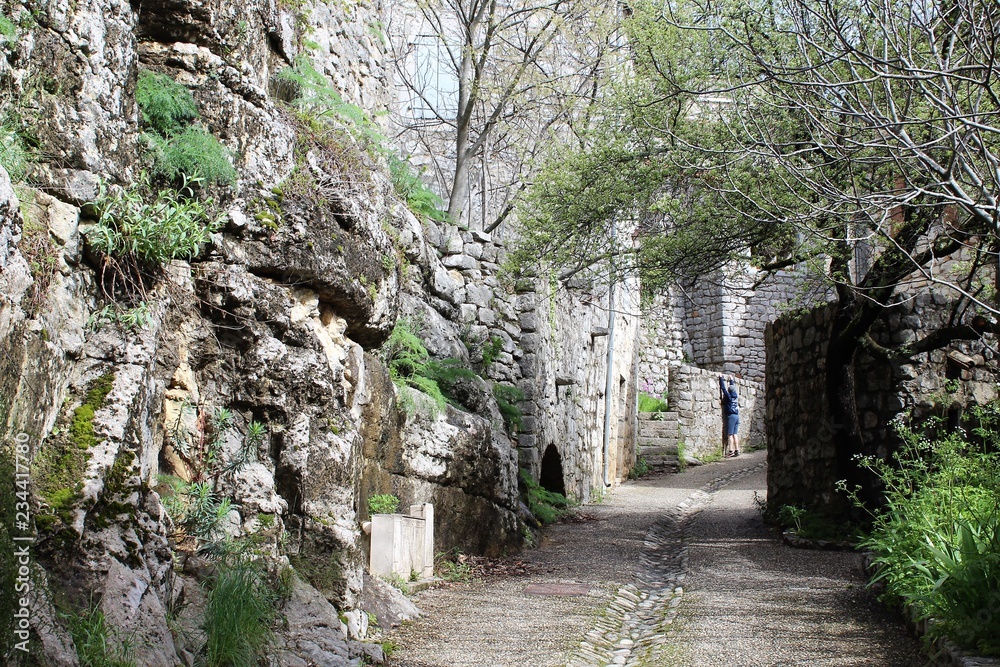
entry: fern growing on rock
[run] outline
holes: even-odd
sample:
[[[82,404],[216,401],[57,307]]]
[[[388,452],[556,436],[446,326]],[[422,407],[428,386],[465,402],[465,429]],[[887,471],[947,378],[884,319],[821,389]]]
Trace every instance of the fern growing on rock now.
[[[231,184],[235,182],[237,175],[228,152],[218,139],[204,128],[194,124],[200,116],[196,102],[188,89],[164,74],[142,71],[139,76],[136,91],[136,100],[143,126],[149,131],[144,135],[153,156],[153,173],[172,182],[182,181],[186,184],[203,181],[208,183]]]
[[[139,75],[135,95],[143,124],[161,135],[166,136],[178,131],[198,118],[199,114],[197,104],[189,90],[166,75],[144,70]]]

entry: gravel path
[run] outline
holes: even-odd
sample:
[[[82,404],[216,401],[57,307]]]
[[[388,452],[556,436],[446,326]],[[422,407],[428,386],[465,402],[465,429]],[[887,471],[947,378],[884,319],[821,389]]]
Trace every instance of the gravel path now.
[[[858,556],[848,553],[795,550],[785,546],[762,523],[754,505],[754,491],[763,496],[765,452],[756,452],[735,459],[691,469],[684,473],[626,483],[612,492],[603,504],[585,507],[583,522],[559,524],[547,530],[541,546],[522,555],[530,573],[438,587],[415,596],[424,615],[417,623],[395,630],[386,637],[399,647],[390,662],[397,667],[588,667],[593,665],[731,667],[807,665],[906,667],[924,664],[916,641],[865,591]],[[537,584],[567,584],[584,595],[533,596],[524,589]]]

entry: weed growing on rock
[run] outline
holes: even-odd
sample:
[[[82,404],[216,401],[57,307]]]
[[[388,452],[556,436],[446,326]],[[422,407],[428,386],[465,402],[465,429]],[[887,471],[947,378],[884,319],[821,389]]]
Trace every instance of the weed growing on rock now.
[[[223,184],[233,184],[237,176],[229,154],[216,137],[203,128],[192,124],[199,118],[197,104],[190,92],[168,76],[143,70],[139,76],[136,91],[136,99],[143,124],[150,132],[145,135],[153,154],[153,172],[171,181],[183,181],[185,185],[200,181]]]
[[[265,445],[268,432],[266,425],[257,421],[249,421],[238,450],[225,456],[224,445],[233,430],[234,414],[228,409],[220,406],[208,416],[202,413],[199,423],[207,424],[191,446],[185,445],[187,438],[180,432],[168,434],[178,453],[191,466],[192,478],[190,482],[172,475],[161,475],[160,490],[164,505],[175,526],[180,529],[180,542],[192,536],[195,547],[205,550],[225,552],[228,548],[225,543],[229,540],[224,529],[227,516],[240,507],[219,491],[220,478],[233,476],[251,463],[257,461],[259,449]],[[273,525],[273,518],[261,521]],[[181,420],[179,416],[175,431],[180,428]],[[182,405],[181,416],[185,409]]]
[[[392,586],[407,596],[410,592],[409,583],[398,573],[394,572],[389,575],[381,578]]]
[[[12,42],[16,41],[17,33],[17,27],[13,22],[4,15],[0,14],[0,36],[4,37],[8,42]]]
[[[149,323],[152,316],[147,302],[142,301],[132,308],[122,308],[115,304],[110,304],[88,317],[87,328],[93,330],[99,330],[109,324],[115,324],[128,331],[135,331],[145,328]]]
[[[166,75],[144,70],[139,73],[135,96],[143,124],[153,130],[165,136],[181,129],[198,118],[199,114],[197,104],[189,90]]]
[[[388,146],[388,141],[377,124],[360,107],[345,102],[335,88],[313,66],[308,57],[299,55],[292,65],[278,74],[279,81],[290,84],[298,90],[291,104],[297,108],[307,124],[318,130],[325,124],[344,128],[359,147],[376,160],[385,159],[395,192],[405,201],[412,212],[419,216],[446,222],[448,215],[441,207],[444,201],[423,182],[410,163],[392,152]]]
[[[426,185],[408,161],[390,153],[387,159],[393,186],[395,191],[407,204],[411,211],[419,217],[424,217],[443,222],[449,220],[447,212],[441,208],[444,204],[443,200]]]
[[[98,215],[98,222],[85,233],[92,249],[102,255],[101,276],[106,292],[121,289],[131,295],[143,295],[150,276],[155,274],[168,262],[175,259],[192,260],[211,239],[211,234],[222,226],[222,218],[211,216],[212,200],[203,202],[193,198],[192,180],[179,191],[168,188],[159,190],[150,199],[148,179],[141,179],[138,183],[127,187],[109,186],[102,181],[97,198],[91,203]]]
[[[267,654],[267,650],[273,638],[272,625],[277,616],[278,595],[259,564],[246,560],[237,560],[220,566],[218,575],[208,595],[203,626],[206,634],[205,659],[207,667],[236,667],[259,664]]]
[[[393,381],[399,386],[409,386],[429,396],[434,402],[437,411],[443,410],[447,402],[436,380],[431,377],[431,372],[429,368],[430,356],[421,338],[415,334],[409,321],[404,319],[399,319],[381,351],[383,360],[388,368]]]
[[[0,122],[0,164],[7,172],[12,182],[16,183],[24,180],[31,158],[31,154],[20,132],[19,126],[10,117],[4,117]]]
[[[471,565],[467,562],[467,557],[456,548],[450,550],[436,554],[434,568],[436,576],[448,582],[471,582],[473,574]]]
[[[650,468],[645,458],[641,456],[637,458],[637,459],[634,465],[628,474],[628,479],[638,479],[643,477],[650,472]]]
[[[504,340],[499,336],[494,336],[490,338],[489,342],[484,344],[482,350],[482,366],[485,373],[498,357],[503,350],[504,344]]]
[[[668,403],[660,397],[656,396],[640,391],[638,401],[638,412],[643,413],[651,413],[664,412],[668,411]]]
[[[23,220],[21,240],[19,246],[22,255],[28,263],[33,281],[31,292],[26,305],[28,312],[39,313],[44,307],[49,286],[59,269],[61,250],[52,238],[46,223],[36,217],[39,209],[34,199],[33,191],[18,188],[18,192]]]
[[[534,517],[541,523],[546,525],[554,523],[565,516],[571,505],[570,501],[562,494],[550,491],[542,487],[534,480],[526,469],[521,469],[520,476],[526,490],[527,502],[528,507]]]
[[[496,383],[493,387],[493,393],[504,421],[508,433],[511,434],[518,432],[523,428],[522,417],[522,413],[517,404],[526,398],[525,393],[516,386]]]
[[[392,494],[377,494],[369,497],[367,503],[369,515],[380,514],[393,514],[398,510],[400,502],[399,498]]]
[[[299,55],[291,65],[277,74],[278,80],[290,84],[298,89],[298,93],[291,104],[308,116],[339,124],[347,129],[363,149],[374,155],[380,154],[387,140],[378,127],[360,107],[344,102],[338,91],[315,69],[307,56]]]
[[[153,173],[175,182],[187,177],[198,178],[210,183],[231,184],[236,181],[236,171],[232,165],[229,153],[212,134],[202,127],[192,126],[166,137],[151,136],[150,141],[153,152]]]

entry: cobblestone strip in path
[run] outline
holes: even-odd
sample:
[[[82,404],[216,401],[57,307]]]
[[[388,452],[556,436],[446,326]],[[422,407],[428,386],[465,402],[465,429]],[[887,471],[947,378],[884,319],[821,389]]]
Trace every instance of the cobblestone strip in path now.
[[[688,562],[686,541],[690,524],[711,499],[712,494],[735,480],[763,469],[766,464],[762,463],[735,470],[712,480],[669,511],[648,530],[644,543],[644,550],[635,577],[636,583],[622,586],[606,609],[604,614],[585,635],[566,663],[566,667],[640,667],[652,651],[666,643],[666,633],[676,617],[683,595],[682,583],[687,572]]]

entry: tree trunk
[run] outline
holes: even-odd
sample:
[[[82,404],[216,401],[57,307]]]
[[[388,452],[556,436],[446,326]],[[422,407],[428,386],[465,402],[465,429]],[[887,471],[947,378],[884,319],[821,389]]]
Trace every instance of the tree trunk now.
[[[464,147],[460,141],[458,147],[459,153],[455,165],[455,170],[448,202],[448,216],[454,224],[461,224],[461,217],[469,195],[469,177],[471,157],[463,155]]]
[[[829,346],[827,351],[825,384],[827,408],[835,447],[837,480],[844,480],[851,491],[860,487],[858,496],[870,510],[879,505],[880,495],[873,475],[859,464],[858,457],[869,454],[862,430],[856,402],[857,392],[855,373],[855,364],[861,344],[861,337],[871,328],[870,315],[854,294],[842,294],[835,311]],[[830,508],[831,514],[845,514],[853,519],[861,519],[865,513],[859,508],[854,508],[845,496],[842,504],[836,503]]]

